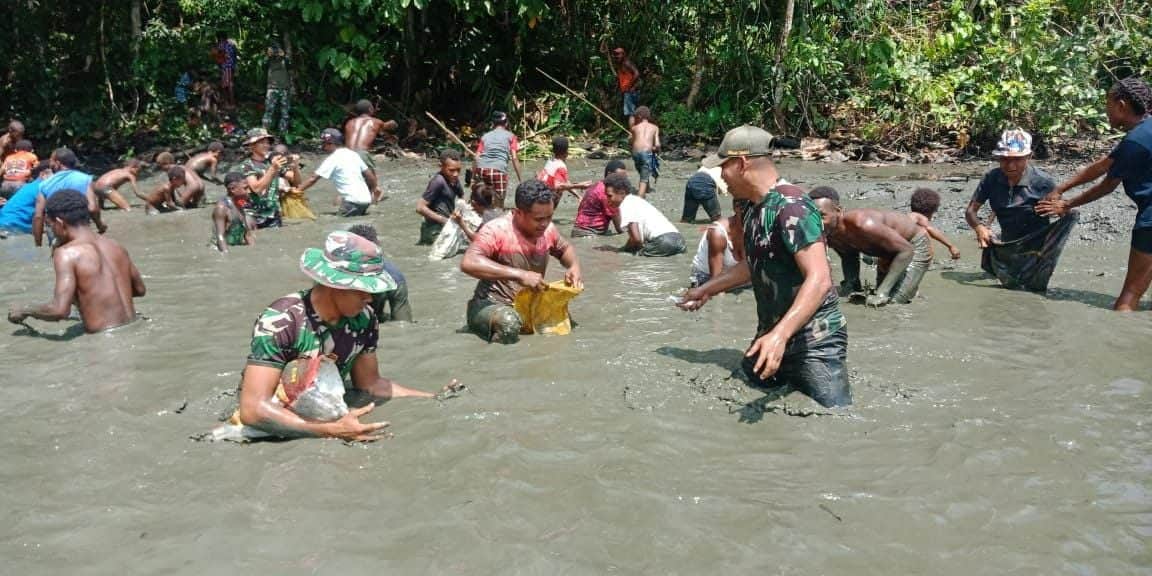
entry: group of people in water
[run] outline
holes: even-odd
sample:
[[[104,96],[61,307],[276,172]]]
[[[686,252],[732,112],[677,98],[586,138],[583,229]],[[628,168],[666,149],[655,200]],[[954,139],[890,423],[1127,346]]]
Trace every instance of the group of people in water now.
[[[689,288],[676,301],[682,310],[697,310],[722,293],[752,287],[758,324],[744,359],[743,372],[756,387],[789,386],[827,407],[851,405],[852,395],[846,369],[848,334],[840,298],[859,298],[872,307],[913,301],[933,257],[932,239],[941,242],[955,259],[959,249],[931,223],[941,199],[929,188],[914,191],[911,213],[873,209],[844,210],[837,191],[825,185],[806,191],[782,179],[773,160],[773,136],[762,128],[743,126],[730,130],[685,186],[682,222],[693,222],[702,206],[710,223],[696,250]],[[523,178],[516,139],[503,112],[492,115],[492,129],[481,136],[467,171],[460,153],[448,150],[414,209],[422,218],[418,241],[433,245],[453,234],[451,256],[462,250],[460,270],[478,280],[464,318],[470,330],[489,342],[516,343],[526,326],[514,303],[522,292],[548,290],[547,267],[553,257],[564,267],[563,283],[578,292],[584,285],[576,241],[581,237],[620,234],[620,250],[654,258],[685,252],[682,233],[645,197],[658,173],[659,132],[645,106],[631,113],[632,157],[641,185],[634,189],[624,161],[609,160],[600,181],[571,182],[567,171],[568,140],[559,136],[552,141],[552,157],[533,178]],[[380,376],[376,352],[380,322],[411,319],[406,278],[383,256],[374,228],[363,224],[328,234],[323,247],[306,250],[299,263],[313,286],[274,301],[256,321],[235,420],[278,437],[323,436],[366,441],[385,433],[382,424],[360,422],[373,403],[397,397],[434,397]],[[1031,162],[1031,135],[1020,129],[1005,130],[994,153],[999,162],[978,184],[965,214],[982,250],[982,267],[1007,287],[1044,292],[1077,216],[1074,208],[1101,198],[1121,183],[1137,209],[1126,278],[1115,309],[1134,310],[1152,280],[1152,93],[1142,80],[1131,78],[1118,82],[1107,94],[1106,112],[1111,125],[1128,133],[1112,152],[1060,185]],[[133,160],[97,179],[77,171],[75,153],[58,148],[47,163],[29,160],[22,127],[15,122],[0,140],[4,170],[24,179],[0,210],[0,227],[32,233],[38,246],[46,224],[53,238],[56,285],[51,303],[12,307],[10,322],[65,320],[75,303],[87,332],[99,332],[134,320],[133,299],[147,294],[142,277],[121,245],[101,234],[108,228],[99,217],[105,200],[129,210],[118,190],[127,184],[151,211],[179,210],[203,203],[205,179],[216,182],[221,147],[214,145],[179,166],[168,156],[155,161],[168,180],[149,194],[136,190],[141,163]],[[298,157],[275,148],[273,137],[262,127],[248,132],[248,158],[222,179],[226,194],[212,207],[213,246],[220,251],[252,243],[255,230],[280,226],[285,215],[281,202],[303,201],[305,192],[322,177],[335,184],[337,215],[363,217],[383,196],[369,149],[376,137],[396,125],[375,118],[370,103],[362,102],[342,130],[328,128],[319,135],[326,158],[306,180]],[[300,380],[291,363],[321,357],[333,361],[349,390],[361,393],[362,405],[326,422],[303,417],[289,401]],[[580,199],[571,233],[566,236],[553,224],[553,215],[567,194]],[[862,256],[876,259],[876,287],[869,291],[859,273]],[[30,193],[32,210],[29,229],[10,225],[9,207],[25,217]],[[833,285],[828,248],[839,254],[844,281]],[[1100,182],[1068,201],[1065,192],[1102,177]],[[732,215],[723,217],[718,196],[731,195]],[[988,203],[1001,233],[979,212]],[[510,193],[510,168],[520,182]]]

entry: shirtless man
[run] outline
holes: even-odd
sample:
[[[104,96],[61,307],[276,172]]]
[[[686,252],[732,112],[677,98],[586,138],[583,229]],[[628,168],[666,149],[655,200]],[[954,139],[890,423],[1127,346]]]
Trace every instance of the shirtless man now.
[[[221,184],[217,174],[217,169],[220,157],[224,148],[223,144],[218,141],[213,141],[208,146],[206,151],[192,157],[186,162],[184,166],[188,171],[197,173],[201,177],[217,184]]]
[[[840,287],[841,296],[862,291],[859,272],[861,253],[878,258],[877,283],[876,293],[867,297],[866,305],[880,307],[892,302],[909,303],[916,296],[919,284],[931,263],[930,240],[924,230],[905,214],[899,212],[870,209],[842,210],[837,197],[818,189],[809,194],[821,212],[827,244],[841,256],[844,279]]]
[[[361,100],[356,103],[354,110],[357,116],[348,120],[344,127],[344,141],[346,146],[359,154],[364,163],[374,172],[376,168],[375,163],[370,151],[374,141],[381,132],[395,132],[399,125],[393,120],[383,121],[375,117],[375,107],[367,100]]]
[[[168,181],[148,194],[137,194],[139,198],[146,203],[146,209],[149,214],[179,210],[198,206],[204,195],[204,186],[203,182],[196,173],[181,166],[174,166],[168,169]]]
[[[128,253],[117,242],[97,234],[91,229],[87,198],[83,193],[65,189],[47,199],[46,215],[59,244],[53,255],[56,280],[53,301],[40,306],[13,307],[9,312],[8,321],[22,325],[28,317],[51,322],[63,320],[69,317],[74,302],[78,307],[86,332],[95,333],[128,324],[136,318],[133,298],[145,296],[146,289],[140,273],[132,262]]]
[[[137,181],[142,165],[138,159],[130,159],[125,162],[123,167],[109,171],[99,177],[93,184],[94,191],[102,205],[105,199],[110,201],[121,210],[127,212],[131,210],[129,202],[118,192],[118,188],[126,183],[130,184],[134,194],[138,197],[140,196],[137,186]]]
[[[14,152],[16,143],[24,139],[25,127],[20,121],[12,120],[9,124],[5,133],[0,136],[0,160]]]
[[[661,147],[659,126],[651,122],[651,110],[646,106],[639,106],[633,115],[634,123],[630,129],[631,135],[630,139],[634,163],[638,174],[639,182],[637,194],[640,198],[645,198],[649,188],[650,179],[659,177],[659,163],[656,155]]]

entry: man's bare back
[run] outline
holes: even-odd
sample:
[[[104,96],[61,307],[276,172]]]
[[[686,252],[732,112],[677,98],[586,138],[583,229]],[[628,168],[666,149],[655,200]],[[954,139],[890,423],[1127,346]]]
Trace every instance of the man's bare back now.
[[[659,148],[659,127],[651,122],[645,121],[636,123],[631,129],[632,136],[631,140],[633,152],[643,152]]]
[[[370,150],[375,140],[381,131],[391,132],[396,130],[398,124],[394,121],[384,121],[369,115],[362,115],[349,119],[345,125],[344,138],[346,146],[354,150]]]
[[[94,333],[130,323],[136,318],[133,297],[144,295],[144,284],[128,253],[114,240],[91,234],[91,238],[74,240],[57,249],[54,255],[54,265],[57,271],[57,284],[71,276],[74,280],[75,291],[74,296],[87,332]]]
[[[185,185],[178,191],[173,191],[173,197],[177,205],[184,208],[191,208],[199,206],[204,198],[205,184],[196,171],[191,169],[185,168]]]
[[[136,177],[128,168],[118,168],[107,172],[100,176],[94,183],[94,188],[101,190],[114,190],[128,182],[135,182]]]
[[[856,209],[843,212],[841,219],[841,229],[828,237],[829,245],[838,251],[853,251],[883,259],[889,259],[899,252],[898,247],[905,247],[921,233],[921,228],[904,213],[892,211],[869,209]]]
[[[209,172],[212,179],[216,178],[217,172],[218,158],[216,153],[212,152],[204,152],[194,156],[187,161],[184,166],[188,171],[204,177]]]

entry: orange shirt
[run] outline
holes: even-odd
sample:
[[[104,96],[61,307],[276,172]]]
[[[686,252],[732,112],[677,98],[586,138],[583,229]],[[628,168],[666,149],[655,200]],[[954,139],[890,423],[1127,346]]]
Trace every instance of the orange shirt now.
[[[637,78],[637,74],[631,71],[627,66],[622,65],[617,69],[618,84],[621,92],[632,92]]]
[[[8,181],[27,182],[31,176],[32,169],[38,164],[38,158],[34,153],[25,151],[18,151],[9,155],[4,159],[2,164],[3,180]]]

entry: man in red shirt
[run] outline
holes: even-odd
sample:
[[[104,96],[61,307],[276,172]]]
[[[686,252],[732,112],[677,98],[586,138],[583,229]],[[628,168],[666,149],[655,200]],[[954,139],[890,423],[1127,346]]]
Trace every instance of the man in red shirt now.
[[[460,267],[463,272],[480,280],[467,307],[467,322],[470,330],[488,341],[512,344],[519,340],[522,319],[514,308],[515,297],[523,289],[541,290],[547,286],[544,277],[550,256],[558,259],[567,269],[564,282],[578,289],[583,287],[580,265],[574,247],[561,236],[552,221],[554,209],[553,191],[537,179],[529,179],[516,188],[515,207],[511,212],[484,225],[466,251]]]

